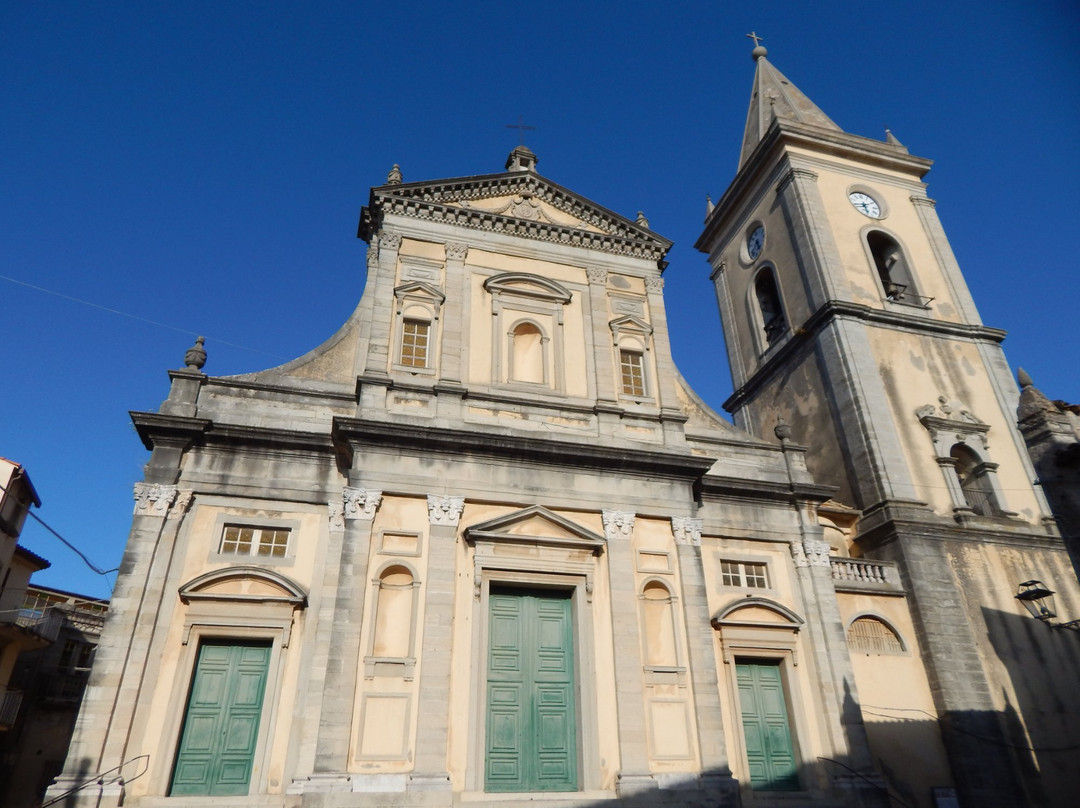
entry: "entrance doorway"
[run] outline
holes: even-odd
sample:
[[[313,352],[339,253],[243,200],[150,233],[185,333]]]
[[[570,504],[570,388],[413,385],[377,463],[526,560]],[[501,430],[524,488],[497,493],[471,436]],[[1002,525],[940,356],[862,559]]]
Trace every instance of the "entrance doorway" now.
[[[750,784],[756,790],[787,791],[800,789],[793,750],[790,727],[779,663],[737,662],[736,669],[740,708],[749,768]]]
[[[573,625],[570,592],[506,588],[493,586],[489,595],[489,637],[487,657],[485,790],[491,792],[553,791],[578,791]]]
[[[241,643],[220,641],[204,641],[200,646],[187,706],[169,795],[201,795],[220,796],[248,794],[271,651],[269,643]]]

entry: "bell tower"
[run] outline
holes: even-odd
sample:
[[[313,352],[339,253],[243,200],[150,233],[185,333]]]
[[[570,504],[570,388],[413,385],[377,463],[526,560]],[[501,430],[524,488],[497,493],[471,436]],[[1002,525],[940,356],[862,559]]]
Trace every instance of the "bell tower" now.
[[[1015,422],[1018,393],[1000,345],[1006,333],[983,324],[923,181],[933,161],[914,155],[888,131],[883,141],[847,134],[767,60],[767,51],[754,40],[755,75],[737,174],[715,207],[711,204],[697,248],[709,256],[735,392],[724,405],[740,427],[769,440],[778,424],[786,424],[794,441],[808,446],[807,465],[818,482],[836,487],[835,499],[862,512],[851,554],[896,561],[903,576],[941,721],[958,731],[945,733],[950,761],[963,804],[1020,805],[1023,778],[1001,749],[976,738],[1004,738],[999,717],[1010,709],[998,683],[1003,677],[985,637],[993,614],[1013,615],[1016,581],[994,591],[985,584],[989,575],[1005,581],[1022,574],[1016,553],[1046,552],[1043,569],[1067,569],[1063,548]]]

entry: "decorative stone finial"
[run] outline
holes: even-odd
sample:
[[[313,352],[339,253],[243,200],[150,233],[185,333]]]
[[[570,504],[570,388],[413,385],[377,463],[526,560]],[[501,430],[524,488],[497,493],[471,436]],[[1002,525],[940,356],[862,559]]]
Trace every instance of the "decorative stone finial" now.
[[[647,229],[650,227],[649,222],[642,211],[638,211],[637,214],[636,223],[640,226]]]
[[[746,36],[754,41],[755,46],[752,52],[752,57],[755,62],[760,58],[767,55],[767,50],[759,43],[764,39],[758,35],[753,31]]]
[[[710,216],[715,208],[715,204],[711,198],[711,195],[707,194],[706,200],[706,219]]]
[[[510,171],[535,171],[538,159],[534,152],[526,146],[520,144],[511,152],[506,161],[505,168]]]
[[[386,183],[388,185],[398,185],[402,183],[403,177],[402,173],[398,164],[394,164],[388,173]]]
[[[890,129],[886,127],[885,132],[885,139],[888,144],[896,146],[904,146],[896,137],[891,131]]]
[[[1018,382],[1022,388],[1025,388],[1033,386],[1033,381],[1028,373],[1022,368],[1018,368],[1017,377]]]
[[[777,424],[774,429],[774,433],[781,442],[785,442],[791,439],[792,433],[791,426],[784,421],[782,417],[777,418]]]
[[[186,368],[192,370],[201,370],[205,364],[207,354],[203,346],[206,339],[202,336],[198,336],[193,346],[186,351],[184,359]]]

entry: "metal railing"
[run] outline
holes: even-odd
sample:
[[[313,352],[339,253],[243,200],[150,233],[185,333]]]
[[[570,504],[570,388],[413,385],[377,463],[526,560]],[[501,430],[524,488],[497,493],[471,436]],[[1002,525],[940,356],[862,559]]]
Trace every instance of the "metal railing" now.
[[[15,722],[22,703],[23,697],[23,691],[4,689],[0,691],[0,726],[7,727],[11,727]]]

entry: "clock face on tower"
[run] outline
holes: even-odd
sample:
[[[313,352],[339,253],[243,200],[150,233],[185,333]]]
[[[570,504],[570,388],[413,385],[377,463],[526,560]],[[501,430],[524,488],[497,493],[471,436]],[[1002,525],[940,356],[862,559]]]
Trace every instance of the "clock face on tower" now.
[[[756,260],[761,253],[764,241],[765,234],[764,227],[759,225],[751,232],[747,239],[747,252],[751,260]]]
[[[881,208],[878,202],[866,193],[858,192],[853,192],[849,194],[849,199],[852,204],[858,211],[871,218],[877,219],[881,217],[882,213]]]

